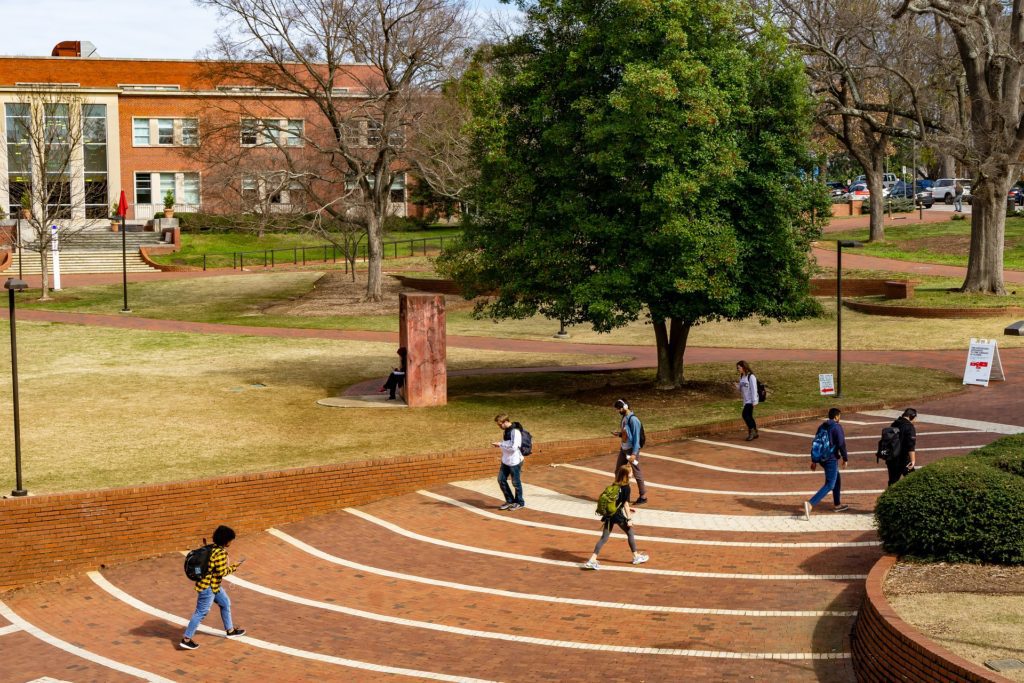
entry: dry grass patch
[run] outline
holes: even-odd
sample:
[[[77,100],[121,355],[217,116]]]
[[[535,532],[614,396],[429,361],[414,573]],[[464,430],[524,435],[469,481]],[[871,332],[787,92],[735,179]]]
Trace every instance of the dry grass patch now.
[[[885,584],[886,595],[899,616],[937,643],[959,655],[980,665],[991,659],[1024,659],[1024,649],[1020,636],[1024,623],[1024,567],[1010,567],[975,565],[922,564],[899,563],[891,570]],[[1024,681],[1024,669],[1002,673],[1012,680]]]

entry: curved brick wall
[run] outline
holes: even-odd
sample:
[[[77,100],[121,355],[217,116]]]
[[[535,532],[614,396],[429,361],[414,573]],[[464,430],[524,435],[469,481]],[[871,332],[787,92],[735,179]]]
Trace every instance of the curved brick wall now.
[[[485,448],[230,476],[137,487],[0,499],[0,591],[112,564],[126,562],[194,546],[219,523],[228,523],[243,534],[345,507],[359,505],[461,479],[494,477],[499,457],[495,448]],[[613,438],[537,443],[526,469],[613,452],[618,448]],[[652,445],[691,436],[744,428],[741,419],[722,423],[648,433],[648,444]],[[820,416],[821,409],[796,411],[758,419],[766,425]],[[881,403],[845,407],[850,411],[883,408]]]
[[[882,556],[871,570],[866,581],[866,593],[851,634],[852,657],[857,680],[866,683],[890,683],[894,681],[906,681],[916,683],[951,682],[990,682],[1003,683],[1008,680],[945,649],[929,640],[897,615],[884,595],[883,586],[886,575],[898,559],[894,556]]]
[[[443,279],[418,278],[394,274],[390,276],[396,279],[404,287],[421,291],[444,294],[454,296],[462,296],[462,291],[458,284],[451,280]]]
[[[1024,315],[1024,308],[1018,307],[986,308],[926,308],[882,305],[847,300],[843,302],[846,308],[870,315],[882,315],[895,317],[940,319],[945,318],[982,318],[1000,316],[1017,316]]]

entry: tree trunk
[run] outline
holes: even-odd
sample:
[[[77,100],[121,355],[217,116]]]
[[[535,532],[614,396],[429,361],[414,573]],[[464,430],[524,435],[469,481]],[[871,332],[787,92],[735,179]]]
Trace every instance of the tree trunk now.
[[[656,385],[658,389],[667,390],[681,387],[684,380],[684,357],[688,336],[692,323],[682,321],[676,318],[654,320],[653,325],[656,338],[658,363]]]
[[[996,173],[983,175],[972,191],[971,241],[967,274],[960,291],[966,292],[995,294],[1002,295],[1006,293],[1003,276],[1004,241],[1007,198],[1010,182],[1010,169],[1001,169]]]
[[[365,299],[368,302],[378,302],[383,299],[382,286],[382,261],[383,257],[382,250],[383,213],[378,212],[376,205],[367,214],[368,260],[368,270],[367,287]]]
[[[865,172],[868,189],[870,193],[870,203],[871,211],[869,227],[869,242],[885,241],[884,217],[884,200],[883,193],[884,187],[883,180],[884,166],[882,158],[872,158],[872,168],[865,168]]]
[[[49,278],[48,261],[47,257],[50,250],[41,244],[39,253],[41,260],[41,295],[39,300],[48,300],[52,297],[49,296]]]

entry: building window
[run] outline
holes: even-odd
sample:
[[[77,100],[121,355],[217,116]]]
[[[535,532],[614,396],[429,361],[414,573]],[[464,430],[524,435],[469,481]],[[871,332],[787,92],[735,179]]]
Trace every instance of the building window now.
[[[198,119],[192,118],[175,119],[171,118],[133,118],[133,146],[191,146],[198,144]]]
[[[366,146],[371,147],[378,147],[381,142],[381,136],[383,125],[380,121],[369,119],[366,122],[367,135],[366,138]]]
[[[183,188],[182,199],[184,204],[197,205],[200,203],[200,194],[199,175],[196,173],[183,173]]]
[[[241,120],[240,127],[240,145],[245,146],[279,146],[299,147],[303,146],[304,120],[294,120],[258,119],[246,118]]]
[[[304,127],[304,121],[300,120],[289,120],[287,123],[287,129],[285,133],[285,145],[291,147],[298,147],[303,145]]]
[[[174,203],[178,202],[175,179],[175,173],[159,173],[159,192],[158,203],[162,203],[168,192],[170,192],[174,198]]]
[[[71,126],[69,105],[61,103],[43,104],[43,123],[45,148],[43,164],[45,168],[45,198],[47,218],[70,219],[72,215],[71,158],[71,143],[70,136]]]
[[[181,126],[181,135],[182,145],[187,146],[194,146],[198,144],[198,119],[182,119]]]
[[[151,173],[135,173],[135,204],[153,204],[152,197]]]
[[[241,194],[243,201],[247,207],[255,206],[259,200],[258,179],[252,175],[247,175],[242,178],[241,187]]]
[[[29,140],[29,134],[31,123],[30,106],[26,103],[6,103],[5,108],[7,152],[9,207],[9,215],[16,217],[21,209],[22,195],[30,194],[31,184],[31,154]]]
[[[109,212],[107,149],[106,105],[86,104],[82,106],[83,128],[84,170],[85,194],[85,218],[101,219],[107,217]]]

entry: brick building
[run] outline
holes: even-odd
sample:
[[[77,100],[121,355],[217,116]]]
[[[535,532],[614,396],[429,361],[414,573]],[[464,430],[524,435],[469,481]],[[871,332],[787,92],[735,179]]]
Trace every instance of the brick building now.
[[[72,168],[66,180],[70,189],[68,220],[97,227],[106,226],[110,207],[124,189],[129,203],[129,219],[146,220],[163,211],[165,193],[173,193],[175,211],[231,212],[247,204],[275,211],[302,211],[304,197],[295,181],[282,171],[281,153],[301,153],[316,116],[310,104],[294,94],[274,92],[225,75],[214,75],[213,62],[189,60],[100,58],[90,43],[61,42],[49,57],[0,57],[0,106],[4,145],[0,160],[0,206],[12,216],[20,209],[20,195],[39,169],[30,170],[32,154],[16,132],[31,113],[30,95],[38,92],[67,93],[74,102],[63,109],[47,110],[47,125],[52,117],[83,126],[77,149],[71,150]],[[361,80],[373,74],[370,66],[353,64],[336,84],[333,96],[358,100],[362,92]],[[392,214],[410,215],[404,174],[399,174],[392,186]],[[221,140],[222,149],[216,163],[200,150],[215,133]],[[362,136],[373,135],[363,122]],[[224,171],[229,168],[239,172],[233,176]]]

